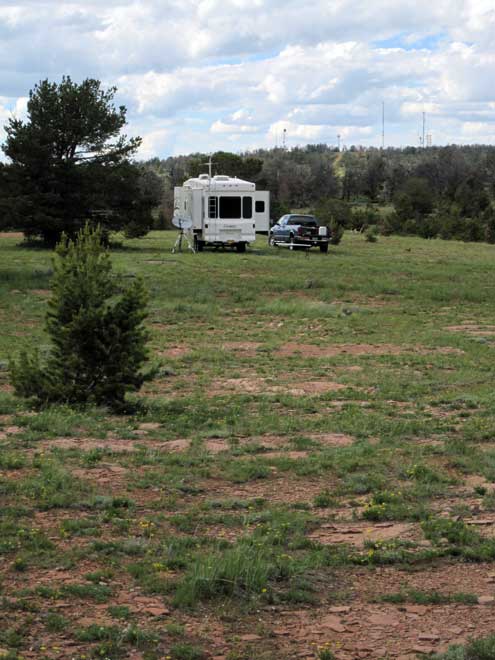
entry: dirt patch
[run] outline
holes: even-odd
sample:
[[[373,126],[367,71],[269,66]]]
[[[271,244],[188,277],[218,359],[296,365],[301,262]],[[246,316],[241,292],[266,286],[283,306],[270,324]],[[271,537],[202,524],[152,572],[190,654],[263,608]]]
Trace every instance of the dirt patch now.
[[[124,452],[131,452],[135,450],[134,443],[137,441],[133,439],[101,439],[74,437],[60,437],[36,442],[36,449],[62,449],[66,450],[75,449],[85,451],[100,449],[117,453]]]
[[[225,439],[217,438],[208,439],[204,441],[204,446],[210,453],[218,453],[231,450],[237,447],[244,447],[248,446],[259,447],[260,451],[267,450],[263,455],[267,455],[270,451],[278,449],[287,445],[289,438],[285,436],[265,435],[267,436],[257,436],[245,438],[233,438],[229,440]]]
[[[391,344],[382,344],[378,345],[364,344],[345,344],[325,346],[320,346],[313,344],[303,344],[294,342],[290,342],[281,346],[275,353],[281,357],[301,354],[303,358],[320,357],[332,357],[340,355],[365,356],[368,355],[397,355],[409,352],[424,354],[434,353],[447,354],[464,354],[463,350],[452,347],[441,347],[432,349],[428,349],[420,347],[411,347],[409,348]]]
[[[287,450],[289,451],[268,451],[263,454],[263,457],[272,458],[282,458],[299,459],[308,457],[311,453],[308,451]]]
[[[482,325],[467,323],[464,324],[448,326],[444,329],[453,332],[459,332],[475,336],[495,336],[495,325]]]
[[[208,396],[218,396],[229,392],[253,394],[263,393],[264,394],[286,394],[294,396],[315,395],[343,389],[347,389],[347,386],[336,382],[328,381],[307,381],[275,385],[268,382],[265,378],[252,377],[248,378],[236,378],[214,381],[208,391]]]
[[[176,346],[172,347],[158,351],[158,355],[161,357],[175,358],[179,358],[184,356],[190,353],[192,349],[187,346]]]
[[[24,238],[24,234],[20,232],[0,232],[0,239],[3,238],[17,238],[22,239]]]
[[[8,426],[0,430],[0,440],[4,440],[9,438],[8,437],[22,433],[24,430],[23,428],[16,426]]]
[[[257,349],[263,344],[261,342],[245,341],[244,342],[238,341],[231,341],[222,343],[222,349],[225,351],[230,351],[241,354],[242,356],[251,357],[256,356]]]
[[[289,342],[281,346],[277,351],[277,355],[282,356],[287,356],[300,354],[304,357],[331,357],[346,354],[357,356],[364,355],[374,355],[399,354],[404,352],[404,348],[400,346],[389,344],[378,345],[362,344],[346,344],[326,346],[320,346],[312,344],[305,344],[293,342]]]
[[[278,472],[274,470],[271,478],[239,484],[234,484],[221,480],[206,480],[202,485],[207,492],[214,494],[217,499],[223,498],[230,499],[246,499],[263,498],[277,504],[291,504],[297,502],[311,502],[316,495],[327,489],[331,489],[335,484],[327,477],[304,479],[293,477],[280,476]]]
[[[189,450],[190,444],[190,440],[186,439],[176,439],[178,440],[173,440],[156,444],[154,448],[161,449],[175,453],[176,452],[180,452]]]
[[[219,439],[209,439],[204,442],[204,448],[209,452],[214,454],[230,450],[230,445],[227,440]]]
[[[102,485],[106,485],[110,484],[112,488],[117,487],[121,488],[125,481],[125,477],[128,471],[125,467],[104,463],[100,463],[98,468],[77,468],[72,471],[73,476]]]
[[[339,447],[343,447],[352,445],[355,441],[354,437],[349,435],[337,433],[313,433],[308,435],[308,437],[324,446]]]
[[[51,294],[51,290],[49,289],[32,289],[31,292],[36,295],[42,297],[47,297]]]
[[[361,548],[366,541],[385,541],[398,538],[405,540],[422,540],[423,538],[419,525],[415,523],[404,523],[386,522],[373,524],[367,521],[356,521],[351,524],[344,522],[326,523],[309,535],[313,539],[318,541],[323,544],[345,543],[357,547]]]

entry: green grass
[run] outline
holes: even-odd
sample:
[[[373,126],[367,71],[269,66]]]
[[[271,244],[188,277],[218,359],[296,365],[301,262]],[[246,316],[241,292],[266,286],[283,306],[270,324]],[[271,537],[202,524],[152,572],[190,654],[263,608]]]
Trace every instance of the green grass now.
[[[117,272],[141,274],[150,292],[151,355],[160,375],[132,400],[140,403],[134,415],[115,416],[103,408],[74,409],[57,405],[33,411],[8,388],[8,360],[24,347],[47,345],[43,321],[50,275],[50,252],[17,247],[15,239],[0,238],[0,553],[5,568],[0,585],[2,636],[0,646],[16,657],[45,635],[55,647],[62,636],[84,647],[87,657],[124,657],[130,648],[141,648],[145,660],[213,657],[274,659],[280,657],[280,639],[269,628],[285,625],[286,612],[352,603],[348,585],[366,570],[371,581],[376,567],[420,571],[447,566],[467,571],[469,562],[495,562],[495,545],[488,528],[469,525],[470,518],[485,517],[495,510],[495,396],[492,383],[495,335],[451,329],[465,324],[495,327],[493,246],[384,236],[374,245],[351,233],[328,256],[269,249],[262,238],[244,255],[220,251],[171,255],[174,233],[154,232],[141,241],[128,241],[111,255]],[[452,592],[434,583],[427,592],[406,587],[382,597],[391,608],[414,602],[440,608],[475,604],[478,594]],[[73,610],[57,609],[64,602],[74,609],[102,608],[107,618],[100,630],[72,620]],[[139,596],[170,609],[170,616],[148,616],[132,605]],[[214,647],[199,623],[213,620],[226,633],[224,646]],[[443,658],[485,659],[469,646]],[[388,531],[386,537],[358,537],[352,535],[367,529]],[[71,580],[46,579],[46,571],[70,571]],[[339,653],[322,642],[319,658]],[[242,636],[259,629],[259,639],[243,644]],[[308,650],[296,640],[293,657]]]

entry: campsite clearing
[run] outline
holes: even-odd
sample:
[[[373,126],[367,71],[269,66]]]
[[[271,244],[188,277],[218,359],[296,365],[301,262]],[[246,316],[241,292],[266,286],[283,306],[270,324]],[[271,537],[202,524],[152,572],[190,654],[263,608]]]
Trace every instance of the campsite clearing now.
[[[43,324],[51,273],[49,251],[19,247],[18,235],[0,236],[0,657],[44,659],[90,658],[264,660],[335,657],[339,660],[400,658],[410,660],[486,634],[495,623],[495,291],[494,246],[391,237],[368,244],[362,235],[350,234],[327,254],[273,251],[262,237],[246,254],[216,251],[170,255],[175,232],[154,232],[144,239],[126,242],[111,254],[117,271],[144,276],[150,295],[151,359],[161,363],[160,375],[139,394],[147,408],[135,416],[117,416],[102,409],[77,410],[59,406],[37,412],[14,398],[8,380],[8,358],[24,347],[46,346]]]

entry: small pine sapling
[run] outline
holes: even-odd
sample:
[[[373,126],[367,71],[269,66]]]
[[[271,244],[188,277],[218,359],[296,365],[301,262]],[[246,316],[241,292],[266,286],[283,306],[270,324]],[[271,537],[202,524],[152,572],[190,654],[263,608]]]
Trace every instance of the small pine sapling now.
[[[52,347],[46,359],[42,361],[38,353],[21,353],[19,360],[11,363],[11,380],[17,395],[37,400],[41,404],[59,402],[83,404],[90,403],[118,408],[123,406],[126,393],[139,390],[145,379],[143,367],[147,359],[146,345],[148,334],[143,323],[146,317],[147,296],[142,281],[138,279],[126,285],[113,273],[109,253],[103,246],[101,228],[92,229],[87,225],[73,241],[63,237],[56,249],[54,259],[54,274],[51,285],[52,295],[48,303],[46,326]]]

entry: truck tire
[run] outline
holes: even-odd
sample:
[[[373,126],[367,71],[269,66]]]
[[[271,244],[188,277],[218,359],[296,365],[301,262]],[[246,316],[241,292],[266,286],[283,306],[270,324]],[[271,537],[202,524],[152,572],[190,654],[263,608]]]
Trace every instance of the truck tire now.
[[[242,253],[246,252],[246,243],[244,242],[238,242],[236,245],[236,249],[238,253]]]
[[[319,247],[320,251],[320,252],[324,253],[328,253],[328,243],[326,242],[324,243],[320,243]]]

